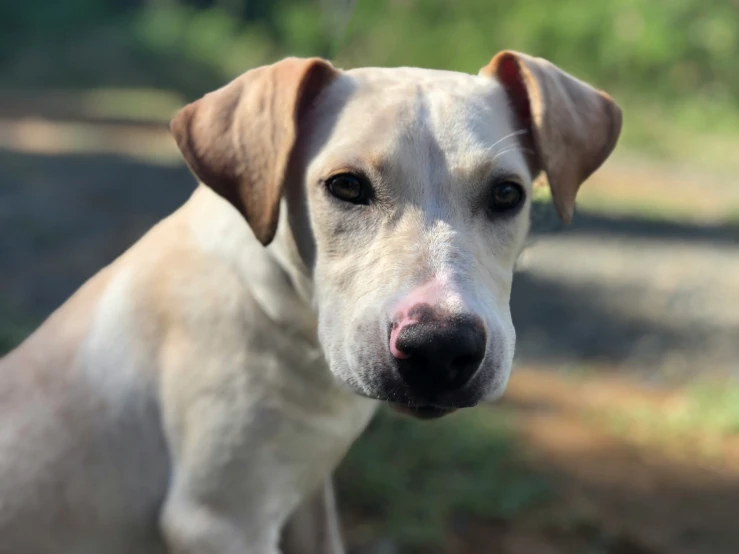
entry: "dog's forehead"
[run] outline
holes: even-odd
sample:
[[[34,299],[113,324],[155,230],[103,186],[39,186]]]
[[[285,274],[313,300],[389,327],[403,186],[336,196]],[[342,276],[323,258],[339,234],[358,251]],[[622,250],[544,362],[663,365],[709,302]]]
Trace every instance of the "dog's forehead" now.
[[[342,72],[366,86],[379,86],[383,88],[387,88],[419,85],[439,89],[447,88],[457,90],[470,89],[488,86],[490,79],[462,72],[412,67],[365,67],[347,70]]]
[[[361,68],[343,72],[320,98],[314,111],[325,151],[337,155],[359,155],[380,158],[391,156],[395,153],[424,150],[432,146],[450,160],[462,164],[477,164],[479,159],[489,159],[491,154],[505,149],[501,139],[515,131],[505,92],[495,80],[487,77],[449,71],[402,67],[398,68]]]

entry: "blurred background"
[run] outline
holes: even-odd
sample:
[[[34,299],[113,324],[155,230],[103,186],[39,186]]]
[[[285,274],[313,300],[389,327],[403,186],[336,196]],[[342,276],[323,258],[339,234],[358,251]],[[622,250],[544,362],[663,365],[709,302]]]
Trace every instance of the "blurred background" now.
[[[10,349],[93,273],[116,256],[189,196],[195,185],[167,133],[166,123],[177,108],[252,67],[290,54],[329,56],[339,67],[413,65],[476,72],[500,49],[511,48],[542,56],[614,95],[626,112],[623,138],[613,158],[583,187],[574,225],[561,229],[544,191],[538,200],[531,243],[520,264],[511,302],[519,337],[516,367],[505,400],[495,407],[469,410],[432,423],[420,423],[382,412],[337,472],[346,537],[354,552],[365,554],[570,554],[725,554],[739,552],[739,245],[739,3],[735,0],[615,0],[610,2],[458,0],[29,0],[0,3],[0,354]]]

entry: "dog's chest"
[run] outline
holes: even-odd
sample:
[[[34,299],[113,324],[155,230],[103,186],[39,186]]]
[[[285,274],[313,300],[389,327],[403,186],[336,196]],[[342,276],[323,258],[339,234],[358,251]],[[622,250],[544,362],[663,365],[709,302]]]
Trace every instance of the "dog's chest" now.
[[[323,476],[333,470],[348,449],[368,424],[376,409],[377,402],[359,396],[335,384],[332,379],[307,382],[297,378],[285,384],[275,396],[275,401],[279,403],[279,421],[274,428],[277,432],[270,441],[277,448],[283,451],[282,459],[292,460],[305,467],[306,474],[310,476],[314,472]],[[321,367],[325,375],[329,372],[326,368]],[[319,373],[313,367],[312,375]],[[326,362],[315,361],[322,365]]]
[[[256,464],[248,470],[250,474],[267,484],[268,489],[262,497],[271,505],[268,510],[276,520],[284,518],[294,509],[299,501],[318,487],[334,470],[352,444],[362,432],[373,416],[377,406],[375,401],[359,397],[347,391],[336,389],[322,389],[319,393],[313,389],[297,391],[290,387],[273,396],[271,400],[258,408],[259,429],[256,448],[258,453],[252,461]],[[300,394],[300,400],[296,401],[295,394]]]

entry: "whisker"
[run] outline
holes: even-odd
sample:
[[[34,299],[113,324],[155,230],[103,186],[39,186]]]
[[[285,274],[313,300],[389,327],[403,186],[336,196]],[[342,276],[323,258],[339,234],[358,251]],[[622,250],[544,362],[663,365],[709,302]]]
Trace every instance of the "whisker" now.
[[[489,147],[492,149],[496,147],[496,146],[507,139],[526,134],[529,132],[527,129],[521,129],[514,131],[505,136],[498,140]]]
[[[530,154],[534,154],[535,153],[532,149],[519,146],[508,148],[494,154],[492,159],[493,161],[502,155],[509,152],[522,151],[526,152]]]

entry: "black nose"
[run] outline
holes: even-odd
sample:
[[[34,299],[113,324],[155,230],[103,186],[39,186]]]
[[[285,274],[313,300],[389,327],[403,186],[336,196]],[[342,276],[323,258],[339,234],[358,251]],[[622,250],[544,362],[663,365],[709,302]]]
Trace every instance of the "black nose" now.
[[[397,360],[400,376],[411,389],[425,395],[436,395],[457,390],[467,384],[476,372],[484,358],[486,347],[486,333],[479,319],[471,316],[463,316],[445,320],[429,319],[404,327],[399,333],[396,340],[397,349],[404,353],[408,358]]]

